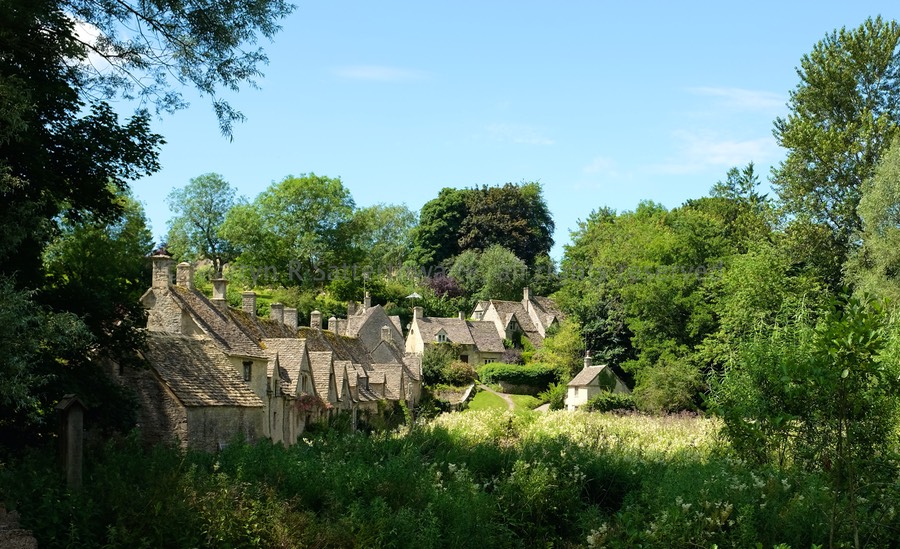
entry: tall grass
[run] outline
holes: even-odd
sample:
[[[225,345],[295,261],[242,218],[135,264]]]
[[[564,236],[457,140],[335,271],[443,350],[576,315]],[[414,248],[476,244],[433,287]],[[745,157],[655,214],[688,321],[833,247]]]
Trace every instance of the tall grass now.
[[[685,416],[661,418],[580,413],[516,414],[504,410],[446,414],[413,429],[368,435],[327,433],[287,448],[267,443],[234,443],[216,455],[183,452],[170,448],[143,449],[133,437],[109,442],[89,453],[83,492],[67,493],[52,454],[37,452],[0,467],[0,496],[21,512],[23,525],[33,530],[42,547],[466,547],[608,546],[613,547],[738,547],[784,543],[800,548],[827,541],[824,483],[816,474],[755,469],[736,457],[717,436],[719,425],[715,420]],[[889,546],[900,524],[893,508],[889,513],[869,502],[871,546]],[[882,487],[879,497],[897,497],[897,487]]]

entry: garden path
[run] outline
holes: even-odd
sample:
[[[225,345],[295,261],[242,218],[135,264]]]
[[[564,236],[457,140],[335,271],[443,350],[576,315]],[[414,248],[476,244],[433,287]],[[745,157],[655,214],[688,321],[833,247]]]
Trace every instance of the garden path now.
[[[504,400],[507,404],[509,410],[512,411],[515,409],[515,404],[512,400],[507,394],[498,392],[486,386],[487,385],[480,384],[479,387],[483,390],[494,394],[498,396]]]

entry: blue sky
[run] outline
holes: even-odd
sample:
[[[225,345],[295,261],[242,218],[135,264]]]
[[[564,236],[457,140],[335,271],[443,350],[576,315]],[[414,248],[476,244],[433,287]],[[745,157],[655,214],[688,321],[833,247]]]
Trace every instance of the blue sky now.
[[[623,212],[647,198],[673,208],[689,198],[703,196],[732,167],[754,162],[763,176],[785,156],[772,137],[772,120],[786,114],[787,93],[799,83],[795,70],[803,56],[833,28],[858,26],[867,16],[895,17],[888,2],[592,2],[419,2],[301,1],[273,42],[264,44],[270,59],[259,87],[226,96],[249,119],[235,128],[233,142],[221,137],[208,100],[188,93],[191,108],[154,121],[154,130],[166,136],[159,173],[133,183],[134,194],[144,203],[156,237],[163,236],[170,214],[164,196],[200,174],[218,172],[249,199],[286,176],[312,172],[341,179],[359,206],[401,202],[416,211],[442,188],[539,180],[556,223],[554,256],[559,258],[577,221],[603,205]]]

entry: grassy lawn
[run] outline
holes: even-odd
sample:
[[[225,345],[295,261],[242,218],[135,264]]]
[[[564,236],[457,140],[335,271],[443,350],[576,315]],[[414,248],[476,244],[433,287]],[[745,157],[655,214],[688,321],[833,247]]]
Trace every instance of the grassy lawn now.
[[[541,401],[535,397],[530,395],[518,395],[510,394],[509,396],[516,406],[516,411],[525,410],[532,410],[541,404]]]
[[[501,411],[509,409],[507,403],[500,397],[492,393],[485,391],[479,391],[469,404],[469,410],[499,410]]]

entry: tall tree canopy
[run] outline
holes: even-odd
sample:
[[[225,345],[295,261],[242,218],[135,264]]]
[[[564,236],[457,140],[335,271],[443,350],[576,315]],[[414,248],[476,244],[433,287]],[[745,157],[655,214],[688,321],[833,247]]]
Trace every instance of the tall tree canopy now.
[[[443,188],[437,198],[425,204],[422,208],[418,227],[414,234],[415,255],[421,264],[427,266],[438,265],[466,250],[484,251],[493,245],[499,245],[511,251],[530,267],[534,267],[537,257],[548,255],[553,243],[554,222],[544,199],[540,183],[508,184],[501,186],[460,189]]]
[[[274,279],[285,285],[310,287],[322,284],[336,272],[352,266],[357,258],[353,246],[355,226],[352,222],[355,206],[352,196],[339,179],[310,174],[297,177],[289,176],[280,182],[274,183],[251,203],[235,205],[227,215],[222,234],[242,250],[237,263],[266,279]]]
[[[168,195],[167,200],[170,209],[175,215],[168,223],[169,227],[167,244],[169,252],[178,260],[194,261],[203,258],[212,261],[213,273],[221,273],[223,265],[236,257],[237,249],[226,239],[222,237],[221,231],[226,215],[236,202],[236,190],[227,183],[220,174],[211,173],[192,178],[184,188],[175,189]]]
[[[900,25],[893,21],[884,21],[879,17],[866,21],[856,29],[834,31],[814,46],[812,52],[804,56],[797,71],[801,83],[790,94],[788,117],[775,120],[774,134],[780,145],[788,150],[787,158],[774,171],[773,183],[787,212],[802,222],[825,226],[838,251],[837,266],[842,263],[851,244],[853,234],[861,228],[857,211],[862,183],[873,175],[875,167],[897,130],[900,112]]]

